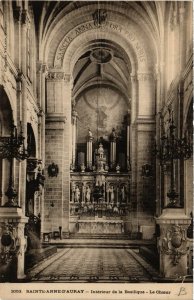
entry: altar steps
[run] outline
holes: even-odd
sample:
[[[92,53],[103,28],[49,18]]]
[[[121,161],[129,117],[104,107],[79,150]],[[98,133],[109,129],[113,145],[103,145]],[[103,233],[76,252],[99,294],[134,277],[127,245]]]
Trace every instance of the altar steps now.
[[[154,245],[156,241],[150,240],[130,239],[128,235],[122,234],[104,234],[100,235],[94,234],[70,234],[72,235],[68,238],[62,239],[51,239],[48,244],[57,246],[57,248],[118,248],[116,249],[123,248],[134,248],[132,249],[138,248],[142,246],[145,246]]]
[[[69,238],[72,239],[100,239],[117,240],[126,240],[130,239],[130,235],[128,234],[97,234],[81,233],[71,233]]]

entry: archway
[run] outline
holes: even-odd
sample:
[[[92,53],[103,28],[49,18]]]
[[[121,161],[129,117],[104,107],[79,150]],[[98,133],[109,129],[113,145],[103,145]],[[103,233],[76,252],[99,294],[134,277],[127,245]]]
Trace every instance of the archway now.
[[[4,87],[0,87],[0,93],[1,97],[0,102],[0,137],[10,136],[11,128],[13,117],[11,105],[8,97],[6,93],[3,88]],[[7,160],[5,159],[1,159],[0,157],[0,193],[1,203],[0,205],[3,205],[6,201],[5,197],[5,193],[8,187],[9,177],[9,173],[5,171],[9,168],[9,164]]]
[[[47,79],[47,106],[46,129],[48,139],[53,136],[53,143],[46,151],[46,162],[47,168],[53,159],[59,167],[58,184],[49,178],[48,186],[52,183],[53,191],[45,195],[47,202],[45,206],[46,215],[45,222],[47,229],[51,228],[49,221],[50,206],[55,196],[54,208],[52,215],[52,227],[58,228],[62,227],[64,232],[71,231],[69,211],[72,191],[69,166],[72,162],[72,151],[76,155],[72,148],[75,143],[75,134],[71,135],[75,130],[76,108],[80,95],[92,90],[95,85],[100,87],[107,86],[113,91],[113,86],[125,94],[128,105],[123,113],[123,121],[128,109],[130,112],[130,123],[128,127],[128,142],[124,141],[128,150],[126,167],[131,173],[127,175],[130,182],[129,190],[131,205],[130,213],[124,226],[127,232],[136,232],[140,230],[151,238],[154,232],[153,211],[148,213],[144,211],[143,196],[148,190],[150,203],[155,202],[154,195],[151,191],[154,187],[149,178],[144,185],[145,178],[142,177],[142,166],[147,164],[154,168],[154,162],[151,151],[155,133],[155,86],[154,77],[156,58],[155,44],[150,41],[153,37],[147,39],[147,31],[145,36],[139,23],[129,22],[125,15],[120,16],[113,11],[107,9],[108,19],[97,27],[95,21],[84,7],[82,13],[87,16],[85,23],[77,15],[72,29],[70,23],[61,21],[53,27],[53,31],[48,38],[44,52],[49,68]],[[91,66],[96,64],[98,74],[92,74]],[[58,156],[54,155],[52,149],[55,145],[60,152]],[[124,20],[128,26],[122,26]],[[100,61],[104,55],[106,61]],[[100,51],[101,58],[97,57]],[[91,76],[86,76],[88,71]],[[68,18],[72,17],[70,12]]]

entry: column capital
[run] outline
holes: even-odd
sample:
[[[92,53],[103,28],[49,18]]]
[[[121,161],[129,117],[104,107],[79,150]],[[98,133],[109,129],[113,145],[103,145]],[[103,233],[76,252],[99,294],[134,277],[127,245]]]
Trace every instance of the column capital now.
[[[43,61],[38,61],[37,64],[37,71],[42,73],[43,74],[47,73],[48,71],[48,69],[47,64],[42,62]]]
[[[24,10],[22,10],[21,16],[21,20],[22,24],[26,25],[30,23],[30,17],[28,12],[25,8]]]
[[[17,7],[13,10],[14,18],[17,22],[21,22],[22,18],[22,11],[21,7]]]
[[[137,74],[138,81],[144,81],[142,82],[149,81],[150,81],[154,79],[153,73],[145,73],[141,72],[143,73],[138,73],[138,76]]]
[[[76,123],[78,117],[78,114],[76,110],[74,108],[72,111],[72,118],[73,124],[77,124]]]
[[[137,75],[136,74],[132,74],[131,72],[130,76],[131,82],[137,82]]]
[[[66,83],[70,83],[71,81],[71,75],[67,73],[66,73],[62,70],[51,70],[49,71],[48,69],[48,72],[46,76],[46,79],[52,81],[59,81],[63,80]]]

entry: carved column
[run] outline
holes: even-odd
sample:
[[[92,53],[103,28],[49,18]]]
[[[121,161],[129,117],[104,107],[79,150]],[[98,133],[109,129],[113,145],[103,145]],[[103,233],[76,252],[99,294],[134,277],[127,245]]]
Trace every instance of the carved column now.
[[[39,117],[39,157],[41,158],[42,162],[41,168],[45,169],[45,115],[46,113],[45,100],[46,82],[47,68],[46,64],[42,63],[43,62],[38,62],[37,65],[38,72],[37,73],[37,96],[40,110]],[[40,210],[41,218],[44,214],[44,200],[43,202],[44,196],[44,189],[41,189],[41,194],[39,198],[40,202]],[[44,222],[41,222],[41,232],[44,232]]]
[[[93,137],[89,134],[87,138],[87,168],[90,170],[92,170],[92,147]]]
[[[23,132],[25,147],[27,147],[27,89],[25,77],[22,75],[18,77],[18,91],[17,89],[18,95],[17,94],[18,100],[18,106],[19,114],[18,112],[19,117],[18,124],[21,119],[21,123]],[[18,199],[18,205],[23,208],[22,209],[25,214],[25,210],[26,190],[26,160],[19,162],[19,178]]]
[[[77,119],[78,115],[75,109],[73,109],[72,112],[72,171],[75,167],[76,153],[77,136]]]
[[[130,111],[128,111],[126,118],[127,134],[127,150],[126,148],[127,156],[127,168],[129,172],[130,169],[130,126],[131,120]]]
[[[110,136],[110,168],[113,169],[115,168],[116,164],[116,136],[115,131],[113,128],[112,134]]]
[[[161,275],[167,278],[175,278],[184,276],[188,274],[188,255],[190,248],[189,241],[187,237],[187,229],[191,221],[189,217],[184,214],[184,209],[171,208],[167,208],[163,210],[161,217],[156,219],[156,223],[160,225],[160,236],[158,239],[158,248],[160,256],[160,269]]]
[[[71,123],[71,112],[72,106],[71,108],[72,86],[72,79],[70,74],[64,74],[64,111],[66,118],[66,120],[64,128],[64,148],[63,152],[64,158],[63,181],[63,210],[62,227],[63,237],[68,236],[69,232],[69,208],[70,188],[70,175],[69,168],[71,160],[72,150],[71,152],[72,136],[70,135]]]

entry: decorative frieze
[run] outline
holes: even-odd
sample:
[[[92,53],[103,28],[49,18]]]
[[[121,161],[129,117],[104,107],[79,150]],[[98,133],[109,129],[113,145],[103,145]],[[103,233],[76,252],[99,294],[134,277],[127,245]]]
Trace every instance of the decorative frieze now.
[[[59,81],[63,80],[66,83],[70,83],[71,81],[71,75],[69,74],[67,74],[62,71],[49,71],[46,75],[46,79],[49,80],[55,81]]]
[[[55,71],[57,72],[48,72],[47,76],[46,74],[46,79],[49,80],[63,80],[64,78],[64,74],[65,76],[64,72],[58,71],[59,72]]]

